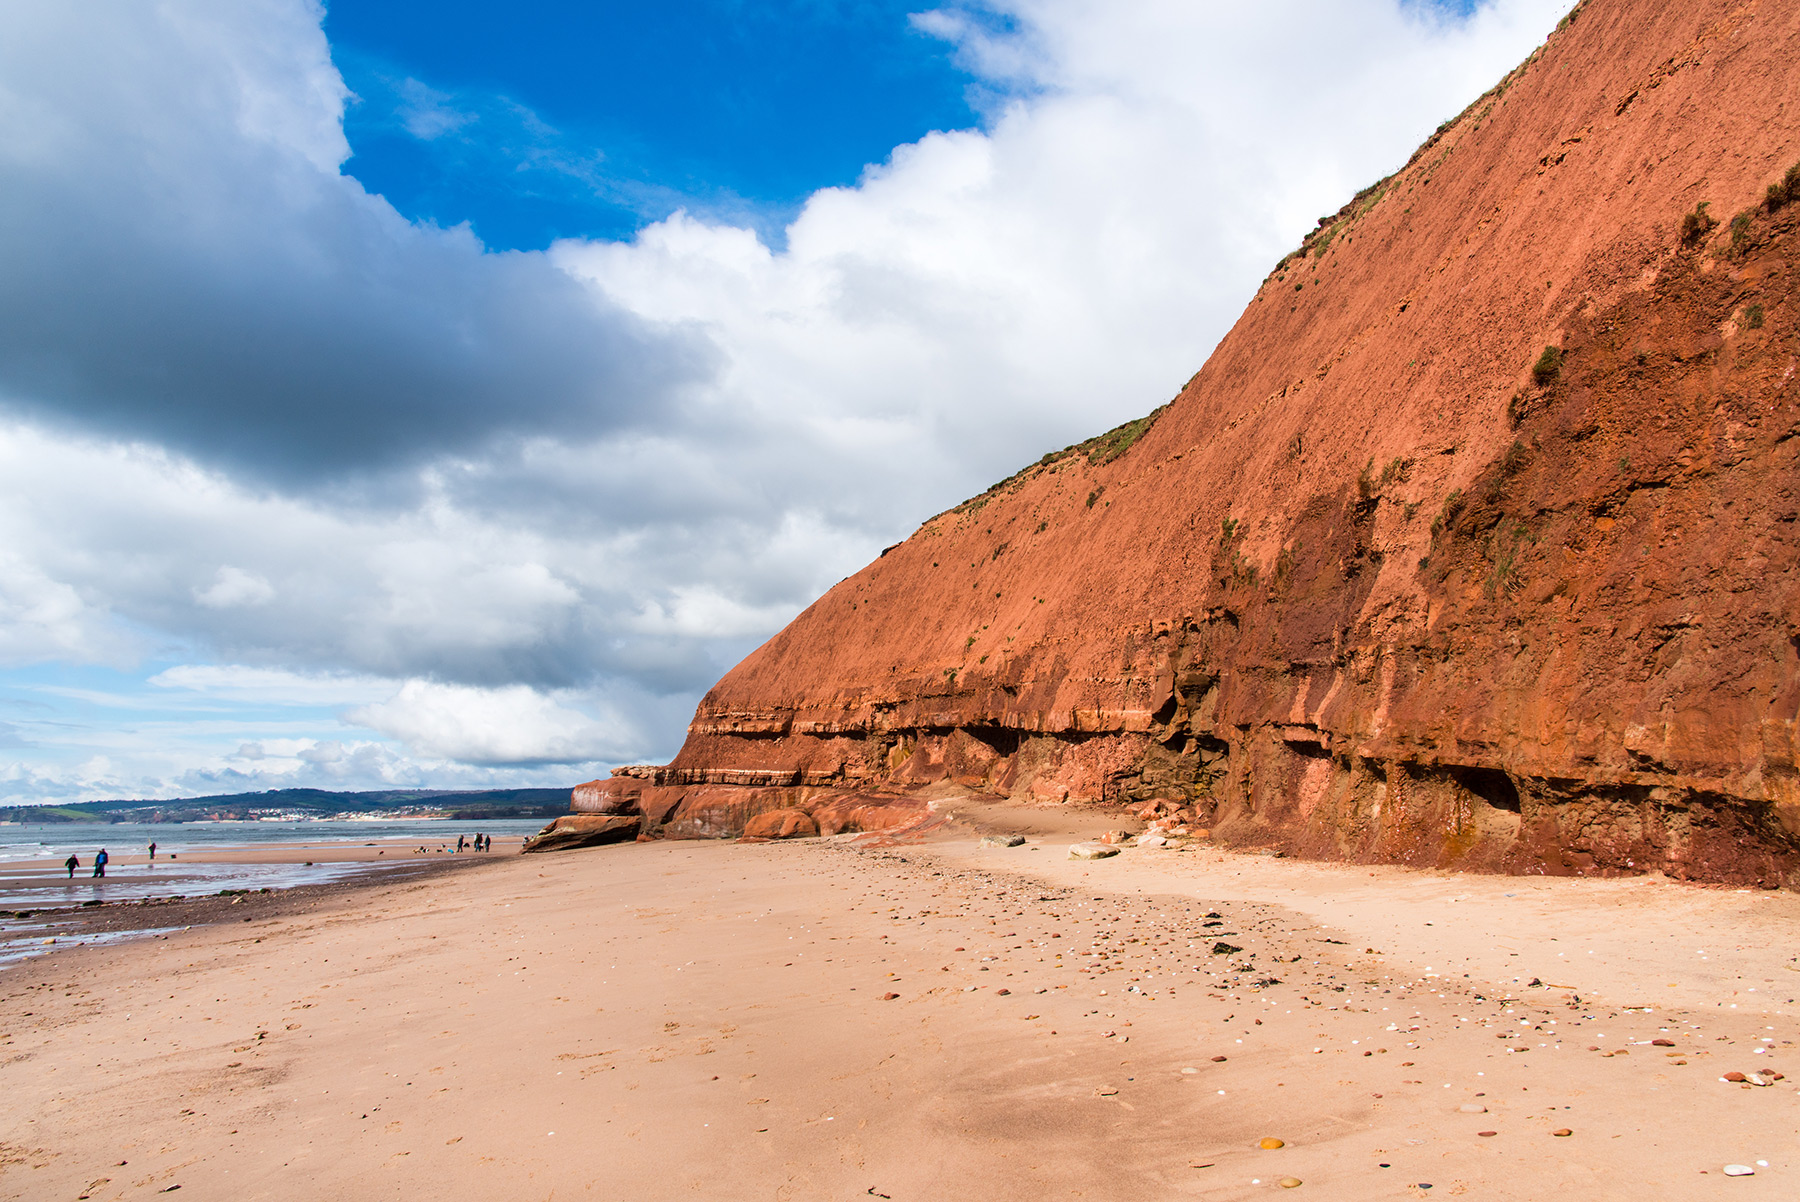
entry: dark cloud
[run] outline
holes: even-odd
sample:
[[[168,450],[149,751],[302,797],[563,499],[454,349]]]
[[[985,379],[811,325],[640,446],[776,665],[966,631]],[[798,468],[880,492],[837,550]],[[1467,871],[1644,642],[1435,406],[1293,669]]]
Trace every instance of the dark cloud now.
[[[111,4],[78,17],[60,3],[26,4],[10,14],[0,64],[7,91],[0,117],[0,305],[0,399],[31,417],[144,439],[286,482],[478,449],[502,435],[599,436],[659,414],[679,386],[706,374],[711,354],[698,336],[655,329],[613,307],[537,253],[487,253],[467,230],[413,226],[342,173],[341,94],[318,31],[287,28],[276,4],[212,10],[210,22],[148,6]],[[112,19],[136,28],[88,58],[66,52],[68,38]],[[258,79],[218,49],[222,31],[277,63]],[[303,85],[285,96],[268,91],[285,76]]]

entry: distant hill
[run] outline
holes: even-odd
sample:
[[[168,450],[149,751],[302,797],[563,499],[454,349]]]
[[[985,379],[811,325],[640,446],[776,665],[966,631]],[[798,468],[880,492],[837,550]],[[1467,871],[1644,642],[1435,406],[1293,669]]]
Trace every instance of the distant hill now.
[[[435,790],[332,791],[298,788],[174,799],[129,799],[86,802],[71,806],[26,806],[0,807],[0,821],[39,823],[94,822],[176,822],[200,820],[242,820],[285,815],[317,818],[364,814],[403,816],[439,815],[473,820],[480,819],[550,817],[569,812],[569,789],[542,788],[465,791]]]

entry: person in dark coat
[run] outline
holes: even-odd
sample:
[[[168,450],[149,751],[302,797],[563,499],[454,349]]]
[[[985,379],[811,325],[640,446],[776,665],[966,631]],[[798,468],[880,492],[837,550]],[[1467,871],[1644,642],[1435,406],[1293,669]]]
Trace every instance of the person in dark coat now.
[[[72,880],[73,874],[81,865],[77,855],[72,854],[64,861],[64,866],[67,871],[69,880]]]
[[[104,878],[106,874],[106,867],[110,858],[106,850],[102,847],[95,856],[92,877],[97,878]]]

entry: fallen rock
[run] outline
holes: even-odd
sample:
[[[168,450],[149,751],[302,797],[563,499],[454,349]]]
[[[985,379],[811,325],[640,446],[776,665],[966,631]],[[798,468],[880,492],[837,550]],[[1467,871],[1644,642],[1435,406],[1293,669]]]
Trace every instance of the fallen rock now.
[[[1072,845],[1069,850],[1070,859],[1085,860],[1096,860],[1118,855],[1120,851],[1120,847],[1094,842],[1086,842]]]
[[[526,840],[520,851],[527,853],[565,850],[607,844],[634,841],[643,822],[639,816],[609,815],[583,813],[559,816],[536,835]]]
[[[1139,847],[1158,848],[1167,846],[1171,840],[1160,834],[1148,833],[1138,837],[1136,841]]]
[[[818,825],[811,816],[799,809],[784,808],[768,811],[754,816],[745,824],[743,835],[747,838],[779,839],[818,836],[819,830]]]
[[[1097,839],[1099,843],[1110,845],[1121,845],[1132,839],[1131,833],[1122,829],[1113,829],[1105,832]]]
[[[1023,845],[1026,841],[1024,836],[1013,834],[1007,835],[992,835],[984,836],[980,841],[980,846],[1009,848]]]

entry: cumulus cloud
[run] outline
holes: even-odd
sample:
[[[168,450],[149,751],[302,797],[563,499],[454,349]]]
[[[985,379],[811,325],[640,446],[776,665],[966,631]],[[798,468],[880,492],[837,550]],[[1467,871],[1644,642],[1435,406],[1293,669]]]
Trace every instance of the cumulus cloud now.
[[[346,90],[331,63],[318,5],[297,0],[198,0],[152,5],[126,0],[22,0],[9,6],[0,51],[0,309],[0,400],[15,410],[222,459],[293,485],[325,472],[479,449],[500,436],[593,434],[638,424],[707,364],[703,345],[630,319],[535,253],[487,254],[466,227],[440,229],[409,222],[339,169],[350,153],[341,129]],[[419,107],[416,120],[452,129],[450,113]]]
[[[194,590],[194,599],[202,606],[212,609],[222,609],[265,604],[274,598],[275,591],[272,585],[261,576],[230,565],[220,566],[213,582],[207,588]]]
[[[603,723],[522,685],[486,690],[422,681],[409,681],[391,701],[350,711],[347,720],[399,740],[417,754],[478,764],[585,763],[604,759],[630,744],[635,732],[618,715]]]
[[[1400,0],[1272,0],[1265,4],[997,0],[922,13],[919,28],[951,42],[984,98],[981,128],[929,134],[870,167],[856,186],[819,191],[775,243],[735,223],[678,210],[622,243],[574,239],[537,253],[488,254],[467,231],[409,222],[345,173],[344,88],[308,0],[178,0],[158,5],[21,0],[0,52],[0,469],[0,664],[160,664],[150,695],[220,704],[328,708],[247,715],[234,729],[14,726],[49,758],[0,769],[0,791],[37,797],[272,786],[271,782],[532,784],[674,751],[699,691],[816,595],[925,519],[1043,453],[1149,411],[1193,373],[1280,253],[1529,52],[1568,0],[1493,0],[1462,21]],[[489,111],[429,82],[397,84],[414,137],[477,138]]]

